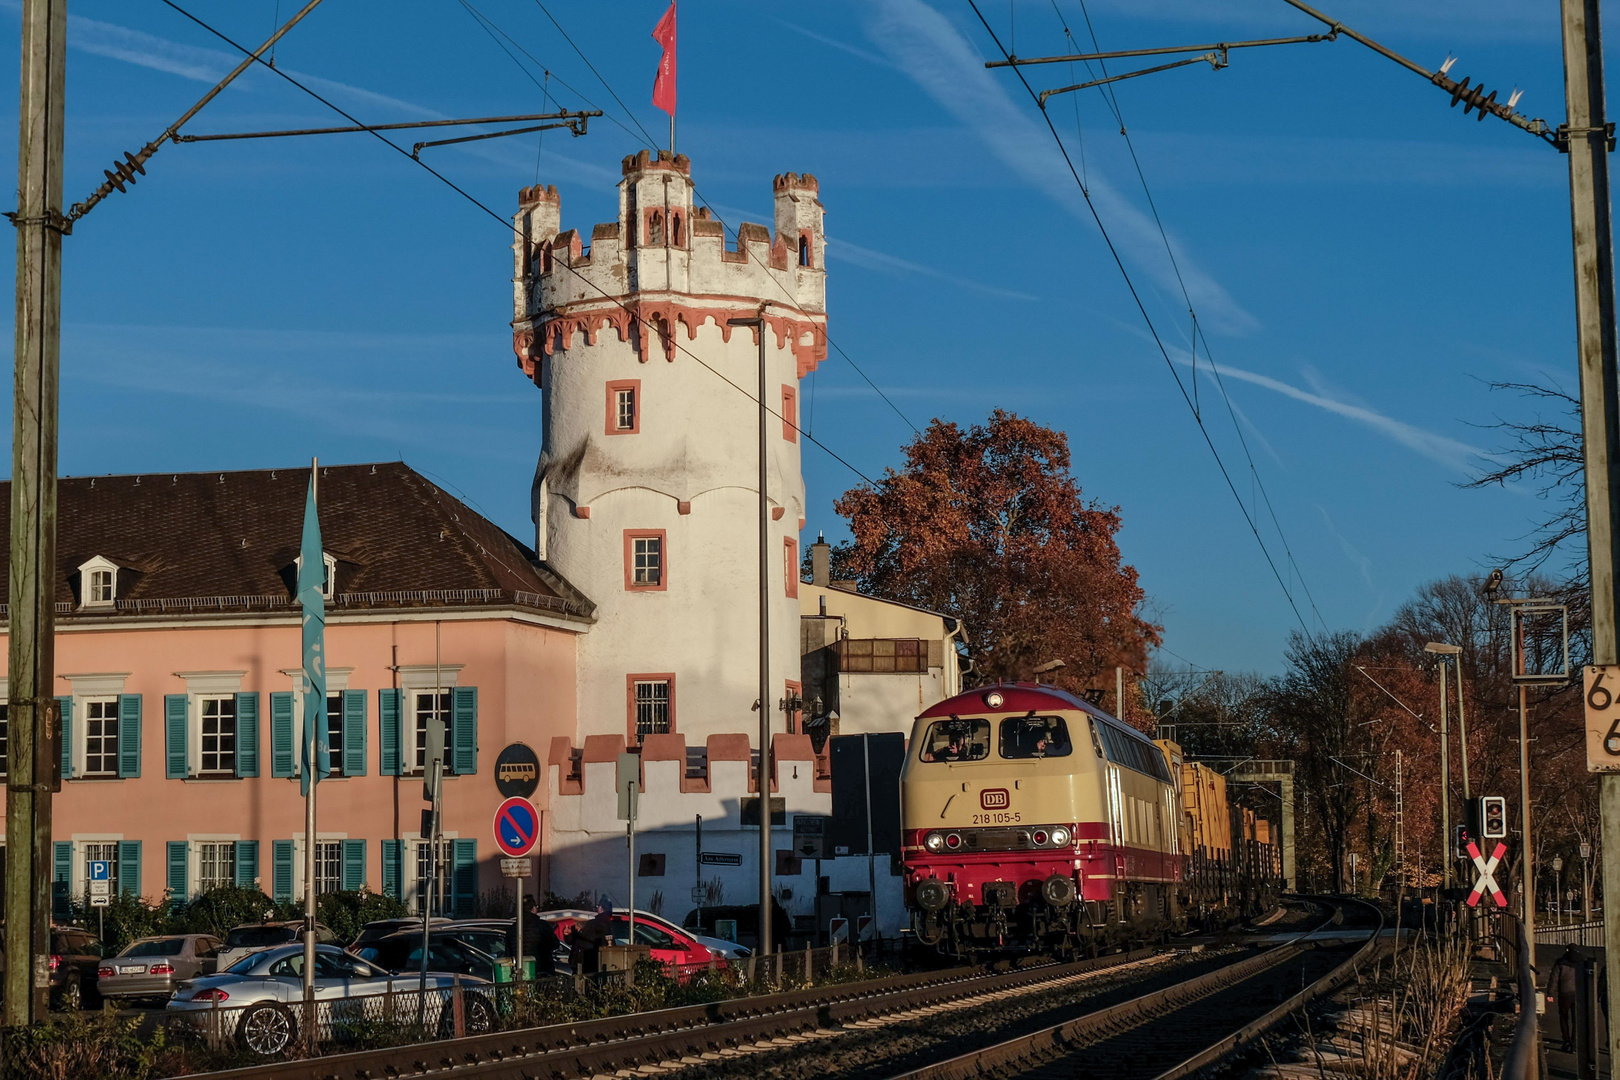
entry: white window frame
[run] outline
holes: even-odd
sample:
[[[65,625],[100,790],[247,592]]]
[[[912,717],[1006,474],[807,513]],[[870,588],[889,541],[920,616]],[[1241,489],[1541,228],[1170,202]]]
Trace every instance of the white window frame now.
[[[202,698],[233,697],[240,692],[246,671],[211,671],[207,672],[176,672],[177,677],[185,681],[187,687],[188,705],[187,773],[190,778],[201,777]]]
[[[125,692],[126,683],[131,673],[114,673],[65,674],[57,676],[70,684],[73,712],[70,753],[73,777],[84,777],[86,773],[88,729],[87,718],[87,703],[92,700],[116,699]],[[116,768],[112,774],[98,774],[97,780],[117,778]]]
[[[303,671],[299,669],[280,669],[291,680],[294,706],[292,728],[294,757],[293,776],[301,776],[302,760],[303,716],[305,696],[305,683]],[[328,696],[348,690],[353,667],[327,668],[326,677],[326,688]],[[334,774],[324,779],[342,779],[342,775]]]
[[[420,895],[422,879],[419,869],[423,851],[431,843],[419,837],[407,839],[404,853],[406,865],[400,868],[402,895],[409,910],[416,915],[422,914],[422,899]],[[458,832],[444,831],[441,838],[444,863],[440,872],[446,876],[447,886],[445,894],[446,903],[454,907],[453,873],[454,840],[460,837]]]
[[[188,834],[186,838],[187,848],[187,901],[202,894],[201,855],[200,845],[224,843],[238,844],[242,842],[241,834]],[[235,884],[235,861],[233,857],[227,884]]]
[[[451,736],[448,726],[453,716],[453,690],[456,688],[463,663],[433,665],[400,665],[396,669],[402,694],[401,707],[401,752],[404,775],[421,777],[422,771],[415,765],[416,735],[416,700],[419,693],[432,694],[435,689],[451,695],[450,711],[446,715],[446,743],[447,757],[450,750]]]
[[[337,561],[333,555],[323,551],[322,556],[325,573],[322,589],[322,595],[325,600],[332,601],[335,590],[336,566]],[[303,565],[303,559],[301,554],[295,557],[295,567],[300,573]]]
[[[77,567],[80,577],[80,608],[85,609],[111,609],[116,606],[117,596],[117,579],[118,565],[98,554]],[[97,573],[109,573],[108,586],[109,595],[104,599],[93,598],[93,581]]]
[[[293,838],[294,856],[293,879],[293,896],[300,898],[304,895],[305,872],[307,860],[305,838],[301,834]],[[316,842],[320,844],[346,841],[351,838],[349,833],[318,831],[316,837]],[[342,861],[341,845],[339,851],[339,885],[341,889]],[[263,850],[261,846],[261,874],[264,873]],[[369,849],[367,853],[369,859],[371,855]],[[273,843],[270,847],[273,853]]]
[[[119,775],[118,727],[120,710],[118,697],[97,695],[81,699],[75,696],[74,703],[73,732],[74,750],[78,759],[73,770],[75,778],[96,779],[116,779]],[[92,705],[111,706],[111,719],[113,724],[114,752],[111,770],[92,774],[88,769],[89,755],[90,721],[89,712]]]
[[[70,836],[70,859],[69,894],[74,902],[82,901],[88,886],[85,872],[86,844],[115,844],[113,862],[117,861],[117,844],[125,839],[124,834],[98,833],[75,833]]]

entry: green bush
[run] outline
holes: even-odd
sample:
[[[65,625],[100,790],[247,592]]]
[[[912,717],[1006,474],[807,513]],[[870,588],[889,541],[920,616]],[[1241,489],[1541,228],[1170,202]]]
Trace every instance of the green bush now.
[[[273,901],[257,888],[244,886],[227,885],[217,887],[201,894],[193,900],[173,907],[166,922],[165,933],[204,933],[223,938],[230,929],[241,924],[298,918],[300,913],[291,903]]]
[[[346,891],[324,895],[317,899],[317,919],[335,933],[340,942],[347,943],[355,938],[366,923],[377,920],[406,917],[409,913],[405,905],[398,900],[362,889],[356,892]]]
[[[165,1031],[160,1027],[148,1040],[139,1036],[140,1019],[120,1020],[111,1011],[86,1017],[74,1016],[41,1025],[0,1031],[0,1080],[78,1080],[89,1077],[143,1080],[152,1075],[155,1060],[165,1049]]]

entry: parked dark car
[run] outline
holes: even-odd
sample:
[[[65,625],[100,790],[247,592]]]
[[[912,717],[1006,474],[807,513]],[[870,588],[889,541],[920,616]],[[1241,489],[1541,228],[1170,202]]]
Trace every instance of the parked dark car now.
[[[494,982],[496,961],[494,956],[465,942],[448,928],[433,928],[429,934],[428,971],[453,975],[458,974]],[[407,975],[421,971],[423,936],[419,930],[402,931],[348,950],[353,954],[395,975]]]
[[[416,918],[394,918],[378,920],[366,923],[355,938],[347,947],[349,951],[353,951],[363,945],[401,931],[413,928],[420,934],[423,919]],[[430,926],[444,925],[450,921],[443,917],[430,917],[429,922]]]
[[[458,920],[446,923],[442,929],[468,944],[496,958],[510,958],[515,956],[516,938],[516,919],[495,919]],[[533,942],[525,942],[526,951],[533,955]]]

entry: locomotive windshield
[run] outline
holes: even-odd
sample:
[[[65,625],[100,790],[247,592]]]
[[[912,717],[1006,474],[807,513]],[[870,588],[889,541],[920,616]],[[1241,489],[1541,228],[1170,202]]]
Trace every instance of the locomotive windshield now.
[[[989,753],[990,725],[987,720],[974,718],[963,719],[953,718],[932,723],[923,737],[919,760],[926,762],[946,762],[977,761],[987,758]]]
[[[1000,756],[1005,759],[1025,759],[1068,756],[1072,749],[1064,719],[1057,717],[1028,716],[1004,719],[1000,726]]]

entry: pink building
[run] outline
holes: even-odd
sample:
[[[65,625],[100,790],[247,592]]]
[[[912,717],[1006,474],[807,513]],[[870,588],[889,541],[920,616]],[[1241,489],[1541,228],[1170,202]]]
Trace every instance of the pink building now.
[[[61,481],[57,595],[56,685],[64,712],[63,789],[53,802],[57,895],[83,896],[88,861],[112,860],[117,889],[153,900],[194,895],[220,883],[254,884],[278,899],[302,894],[304,828],[293,695],[301,689],[300,622],[293,591],[308,469],[72,478]],[[508,742],[523,741],[540,753],[576,732],[576,640],[593,620],[593,604],[537,561],[532,551],[401,463],[322,468],[318,494],[329,581],[327,642],[333,775],[319,785],[318,889],[367,888],[414,902],[420,893],[428,845],[419,838],[425,730],[435,711],[449,724],[444,827],[448,894],[456,911],[469,911],[479,892],[500,887],[490,829],[499,796],[493,778],[494,757]],[[545,785],[534,796],[545,811]]]

